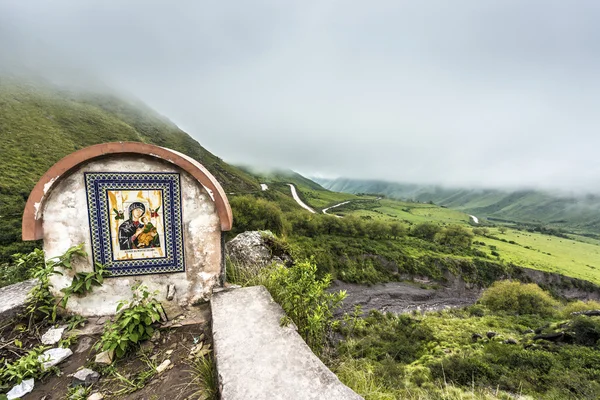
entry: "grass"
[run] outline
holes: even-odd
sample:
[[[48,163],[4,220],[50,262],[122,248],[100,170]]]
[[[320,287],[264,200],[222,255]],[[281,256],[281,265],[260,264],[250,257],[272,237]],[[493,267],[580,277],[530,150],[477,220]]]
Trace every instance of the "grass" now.
[[[548,272],[558,273],[567,276],[588,281],[600,285],[600,241],[592,238],[570,234],[571,240],[554,236],[508,228],[505,234],[500,233],[499,228],[490,228],[490,235],[506,241],[497,240],[488,237],[478,236],[474,240],[483,242],[487,247],[477,247],[486,252],[490,253],[489,246],[495,246],[503,262]],[[386,221],[402,221],[412,225],[425,222],[432,222],[444,225],[459,223],[467,227],[471,227],[469,215],[459,211],[434,205],[418,203],[405,202],[389,199],[382,199],[365,203],[354,201],[354,206],[343,206],[336,209],[336,214],[343,215],[352,215],[360,217]],[[415,255],[424,255],[418,245],[412,250],[406,248],[406,252]],[[363,205],[367,205],[366,209],[359,208]]]
[[[388,220],[398,220],[413,224],[425,222],[435,222],[443,224],[460,223],[468,223],[470,219],[468,215],[462,212],[433,205],[428,204],[404,202],[390,199],[382,199],[376,202],[378,205],[368,210],[355,210],[344,213],[344,207],[340,207],[336,213],[343,215],[353,215]]]
[[[342,381],[367,399],[409,398],[420,399],[508,399],[517,394],[539,399],[596,399],[600,394],[600,385],[596,380],[600,376],[598,347],[593,341],[600,337],[600,317],[572,317],[564,311],[572,311],[571,305],[559,306],[552,315],[544,317],[537,315],[513,315],[501,312],[493,312],[478,304],[468,308],[420,314],[398,316],[373,312],[366,318],[347,317],[343,322],[340,331],[346,337],[338,346],[338,356],[329,362]],[[555,343],[533,340],[535,334],[531,332],[542,327],[547,333],[570,329],[575,337],[575,343]],[[593,333],[593,340],[586,346],[577,344],[579,335]],[[587,331],[574,327],[578,320],[588,323]],[[488,330],[497,333],[491,340],[486,337]],[[484,337],[476,341],[471,337],[476,333]],[[516,344],[505,344],[506,339],[514,339]]]
[[[522,266],[549,272],[552,272],[600,284],[600,245],[594,243],[593,239],[575,237],[576,240],[509,229],[503,235],[496,229],[491,229],[491,235],[507,241],[507,242],[479,236],[474,239],[482,242],[489,246],[495,246],[502,260]],[[511,241],[517,244],[510,244]]]

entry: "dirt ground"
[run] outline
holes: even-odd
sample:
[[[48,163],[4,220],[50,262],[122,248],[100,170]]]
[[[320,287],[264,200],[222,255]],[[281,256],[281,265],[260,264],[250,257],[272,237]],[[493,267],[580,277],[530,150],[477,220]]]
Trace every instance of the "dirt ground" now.
[[[346,290],[347,296],[341,308],[336,311],[336,315],[352,312],[355,305],[360,305],[364,313],[373,310],[398,314],[408,313],[415,310],[420,312],[441,310],[447,308],[464,307],[475,303],[481,294],[481,290],[476,289],[458,291],[454,288],[441,287],[435,288],[422,287],[416,283],[398,282],[393,282],[368,286],[364,285],[346,283],[335,280],[329,290],[333,291]]]
[[[74,354],[58,366],[61,372],[60,376],[50,375],[40,381],[36,380],[34,390],[22,398],[26,400],[49,400],[68,399],[68,392],[73,379],[69,375],[84,367],[90,368],[102,374],[101,379],[88,390],[87,395],[97,392],[103,393],[105,399],[144,399],[163,400],[206,399],[206,395],[189,353],[198,343],[203,342],[203,348],[210,348],[212,344],[212,336],[210,330],[210,312],[208,304],[189,310],[183,318],[171,321],[164,327],[159,329],[160,337],[152,341],[147,341],[136,351],[116,361],[109,367],[94,364],[95,352],[93,346],[99,338],[106,319],[90,319],[84,328],[80,330],[77,341],[70,347]],[[170,367],[159,375],[155,368],[168,359],[171,363]]]

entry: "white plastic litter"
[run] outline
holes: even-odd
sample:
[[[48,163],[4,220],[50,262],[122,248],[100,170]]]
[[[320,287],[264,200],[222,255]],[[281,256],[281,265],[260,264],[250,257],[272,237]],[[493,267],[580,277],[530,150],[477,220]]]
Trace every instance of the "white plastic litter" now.
[[[7,397],[9,400],[14,399],[18,399],[29,393],[33,390],[34,386],[34,379],[32,378],[27,380],[22,381],[19,385],[14,386],[7,394]]]

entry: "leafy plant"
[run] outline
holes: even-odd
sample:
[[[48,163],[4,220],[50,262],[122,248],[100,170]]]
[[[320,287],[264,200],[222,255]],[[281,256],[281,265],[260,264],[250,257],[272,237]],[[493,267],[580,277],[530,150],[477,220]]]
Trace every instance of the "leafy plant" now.
[[[87,321],[88,320],[84,317],[76,314],[71,317],[67,320],[67,331],[71,331],[79,327],[80,326],[84,326]]]
[[[38,279],[39,283],[30,291],[26,307],[26,315],[30,317],[30,327],[34,319],[41,316],[44,319],[49,318],[52,322],[56,321],[57,309],[58,305],[65,307],[69,299],[72,294],[84,294],[90,292],[94,286],[98,286],[102,285],[104,278],[111,273],[104,266],[96,262],[96,270],[91,272],[84,273],[76,272],[71,285],[61,290],[65,295],[57,302],[51,291],[50,275],[62,275],[61,269],[72,270],[72,262],[74,257],[79,257],[86,258],[87,254],[83,249],[83,244],[69,248],[63,255],[49,259],[44,262],[43,252],[37,249],[28,255],[21,257],[19,262],[29,265],[33,270],[32,277]]]
[[[30,258],[36,261],[32,277],[38,279],[39,283],[30,291],[26,307],[26,313],[30,318],[30,328],[34,318],[41,316],[48,318],[53,322],[56,320],[57,304],[51,292],[50,276],[55,274],[62,275],[59,268],[72,269],[71,263],[74,256],[87,257],[87,253],[83,249],[83,244],[69,248],[63,255],[49,259],[44,262],[37,249]]]
[[[12,255],[13,263],[3,263],[0,267],[0,287],[25,280],[29,278],[38,265],[42,264],[44,261],[44,252],[40,249],[35,249],[32,252],[23,254],[19,253]]]
[[[153,324],[161,320],[161,315],[164,311],[160,303],[154,296],[158,293],[150,293],[145,286],[137,284],[132,287],[133,297],[131,301],[121,301],[117,307],[117,313],[114,322],[107,325],[100,340],[95,346],[96,350],[109,351],[115,351],[116,357],[121,357],[129,350],[140,342],[151,338],[154,332]]]
[[[95,263],[95,271],[89,272],[79,272],[75,273],[71,285],[60,290],[65,294],[60,303],[62,307],[66,307],[67,302],[72,294],[81,295],[91,292],[93,287],[102,285],[105,277],[110,275],[110,273],[105,266],[99,263]]]
[[[275,266],[270,272],[267,283],[267,287],[276,302],[280,304],[288,316],[296,325],[300,334],[311,348],[316,352],[320,352],[324,345],[326,333],[330,330],[333,319],[333,310],[340,306],[346,295],[345,290],[337,293],[326,293],[332,279],[328,274],[322,279],[317,278],[317,266],[311,261],[297,262],[291,267]]]
[[[49,348],[45,346],[39,346],[29,351],[29,352],[12,363],[7,363],[5,362],[3,366],[0,366],[0,388],[5,386],[10,387],[12,385],[18,384],[24,380],[31,378],[39,378],[49,371],[44,369],[42,365],[44,361],[39,358],[45,350]]]
[[[65,397],[70,400],[83,400],[87,399],[91,392],[91,386],[87,386],[79,385],[78,386],[70,387],[67,392]]]

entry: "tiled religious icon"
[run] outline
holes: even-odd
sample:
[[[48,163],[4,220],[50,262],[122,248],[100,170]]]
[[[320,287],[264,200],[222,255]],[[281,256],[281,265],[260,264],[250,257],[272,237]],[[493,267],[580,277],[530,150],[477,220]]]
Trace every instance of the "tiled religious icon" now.
[[[180,272],[184,272],[183,241],[181,219],[181,198],[179,173],[131,173],[102,172],[85,174],[90,226],[94,261],[106,265],[114,276]]]

